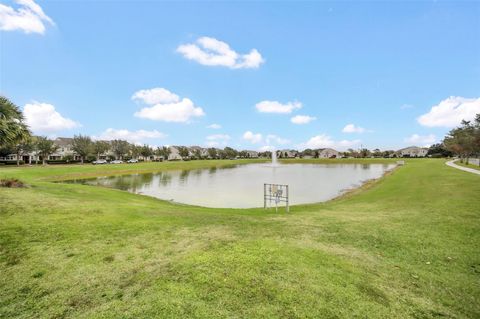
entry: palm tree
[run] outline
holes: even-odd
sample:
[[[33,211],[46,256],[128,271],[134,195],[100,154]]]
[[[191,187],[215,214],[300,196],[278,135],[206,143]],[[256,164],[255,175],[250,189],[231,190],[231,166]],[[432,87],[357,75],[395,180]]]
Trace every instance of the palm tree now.
[[[27,125],[24,122],[24,117],[22,113],[18,107],[12,102],[4,96],[0,96],[0,145],[14,145],[19,143],[30,135],[30,132]]]

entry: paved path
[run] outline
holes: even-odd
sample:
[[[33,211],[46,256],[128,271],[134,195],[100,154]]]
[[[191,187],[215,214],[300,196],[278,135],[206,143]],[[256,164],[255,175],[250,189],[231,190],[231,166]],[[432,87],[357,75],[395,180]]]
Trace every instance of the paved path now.
[[[457,165],[454,162],[458,160],[454,160],[446,162],[446,165],[468,172],[480,175],[480,170],[469,168]]]

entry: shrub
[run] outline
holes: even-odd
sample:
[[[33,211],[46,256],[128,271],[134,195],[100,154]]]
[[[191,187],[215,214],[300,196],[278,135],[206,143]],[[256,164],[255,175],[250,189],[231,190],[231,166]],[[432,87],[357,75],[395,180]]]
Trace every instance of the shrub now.
[[[17,188],[22,188],[26,186],[23,182],[17,179],[13,178],[9,178],[7,179],[0,179],[0,187]]]
[[[0,164],[9,165],[17,165],[17,161],[15,160],[7,160],[5,161],[0,161]],[[24,165],[26,163],[22,160],[20,160],[19,163],[20,165]]]

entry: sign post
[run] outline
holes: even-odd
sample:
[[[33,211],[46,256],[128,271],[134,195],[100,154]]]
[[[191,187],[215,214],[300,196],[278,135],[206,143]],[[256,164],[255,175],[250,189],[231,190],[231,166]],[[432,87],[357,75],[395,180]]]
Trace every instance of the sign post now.
[[[271,206],[273,200],[275,204],[276,212],[278,212],[278,204],[282,202],[286,202],[286,211],[289,212],[289,186],[282,184],[270,184],[264,183],[264,209]]]

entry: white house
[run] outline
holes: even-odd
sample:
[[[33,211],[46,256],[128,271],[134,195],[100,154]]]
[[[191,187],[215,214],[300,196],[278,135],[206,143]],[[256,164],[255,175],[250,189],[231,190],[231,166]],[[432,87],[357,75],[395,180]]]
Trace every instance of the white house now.
[[[208,158],[209,156],[208,150],[207,148],[203,148],[199,146],[192,146],[188,148],[190,157],[196,157],[198,153],[200,156],[200,158]]]
[[[73,150],[73,138],[72,138],[59,137],[54,140],[55,145],[57,145],[57,149],[54,153],[50,155],[48,159],[51,160],[61,160],[65,158],[67,156],[71,156],[75,160],[79,160],[80,158]]]
[[[283,149],[285,150],[281,150],[277,151],[277,156],[280,158],[293,158],[297,157],[298,153],[297,151],[293,150]]]
[[[169,146],[170,153],[168,157],[168,160],[182,160],[182,157],[180,156],[179,149],[177,146]]]
[[[256,151],[248,150],[244,151],[247,153],[247,158],[258,158],[259,156],[258,152]]]
[[[339,152],[331,148],[322,148],[324,149],[319,149],[317,150],[318,154],[318,158],[336,158],[340,157],[339,154],[340,156]]]
[[[415,146],[411,146],[409,147],[408,147],[398,150],[397,153],[399,157],[423,157],[427,156],[428,150],[428,148],[423,148]]]

